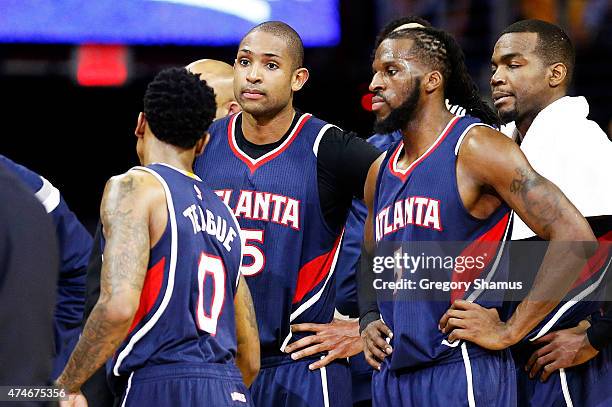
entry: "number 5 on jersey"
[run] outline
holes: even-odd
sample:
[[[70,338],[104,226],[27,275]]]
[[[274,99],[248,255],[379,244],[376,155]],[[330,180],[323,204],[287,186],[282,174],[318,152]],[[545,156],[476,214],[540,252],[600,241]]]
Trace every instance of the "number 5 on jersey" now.
[[[265,265],[265,255],[261,248],[253,244],[253,242],[258,242],[263,245],[264,241],[264,231],[256,229],[242,229],[241,234],[244,242],[243,255],[243,263],[240,270],[241,274],[246,277],[250,277],[259,274],[263,269]],[[245,257],[253,258],[249,265],[245,265],[244,261]]]

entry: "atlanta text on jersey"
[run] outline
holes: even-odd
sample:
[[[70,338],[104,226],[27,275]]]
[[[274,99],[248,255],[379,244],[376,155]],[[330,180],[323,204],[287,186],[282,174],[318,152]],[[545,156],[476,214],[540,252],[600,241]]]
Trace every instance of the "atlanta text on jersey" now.
[[[440,201],[426,197],[414,196],[403,200],[397,201],[392,205],[380,210],[376,216],[376,240],[380,241],[384,236],[406,227],[410,225],[414,225],[438,231],[442,230],[440,215]]]
[[[300,201],[286,196],[266,192],[245,190],[241,190],[235,208],[230,205],[232,190],[217,190],[215,192],[232,210],[237,218],[244,218],[254,220],[270,221],[279,224],[298,230],[300,229]]]

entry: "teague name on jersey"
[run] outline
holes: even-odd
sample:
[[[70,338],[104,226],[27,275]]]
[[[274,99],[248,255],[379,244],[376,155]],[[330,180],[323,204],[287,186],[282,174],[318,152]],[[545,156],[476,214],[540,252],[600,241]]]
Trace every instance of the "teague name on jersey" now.
[[[414,196],[400,201],[396,201],[393,206],[392,220],[390,216],[391,205],[379,211],[376,217],[376,240],[379,241],[385,236],[410,225],[414,225],[434,230],[441,231],[442,227],[440,217],[440,201],[435,199],[417,196]]]
[[[220,216],[215,216],[209,209],[202,210],[201,206],[194,204],[192,204],[181,213],[192,222],[194,234],[204,232],[212,236],[216,237],[218,241],[222,243],[223,247],[229,252],[231,251],[231,244],[237,235],[236,229],[228,225],[226,220]]]
[[[241,190],[235,208],[230,205],[232,190],[218,190],[214,192],[228,205],[233,212],[235,216],[253,220],[271,221],[271,222],[290,227],[296,230],[300,230],[300,201],[289,197],[277,194],[266,192],[245,190]]]

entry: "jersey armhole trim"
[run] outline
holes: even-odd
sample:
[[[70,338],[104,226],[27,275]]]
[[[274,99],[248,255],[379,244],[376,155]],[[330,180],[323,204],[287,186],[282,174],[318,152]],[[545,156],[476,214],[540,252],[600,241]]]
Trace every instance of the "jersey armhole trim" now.
[[[316,158],[317,156],[318,158],[318,151],[321,139],[330,128],[334,127],[338,129],[338,130],[342,130],[340,128],[332,124],[325,124],[321,129],[317,135],[314,142],[313,147],[313,152]]]
[[[454,150],[455,156],[458,156],[459,151],[465,137],[472,128],[478,126],[483,126],[496,130],[491,126],[484,123],[472,123],[465,129],[457,141],[456,145]]]

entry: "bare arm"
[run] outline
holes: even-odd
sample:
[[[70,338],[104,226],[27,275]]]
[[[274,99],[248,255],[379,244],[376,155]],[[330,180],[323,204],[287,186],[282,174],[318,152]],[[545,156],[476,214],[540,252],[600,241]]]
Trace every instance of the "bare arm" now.
[[[556,186],[533,170],[522,152],[516,144],[496,131],[485,127],[473,128],[461,147],[459,163],[470,177],[482,188],[490,188],[517,213],[526,224],[542,238],[551,242],[529,293],[505,325],[489,309],[488,322],[475,330],[476,320],[467,328],[454,324],[459,320],[468,320],[474,314],[481,312],[480,306],[462,301],[457,301],[441,320],[443,331],[448,332],[455,328],[448,338],[470,340],[490,349],[501,349],[516,343],[526,335],[555,308],[571,287],[588,258],[596,248],[596,239],[586,220]],[[483,329],[496,325],[497,334],[495,338]]]
[[[245,385],[249,387],[255,379],[260,369],[260,346],[258,328],[252,298],[249,289],[243,276],[240,276],[238,290],[234,300],[237,338],[238,345],[236,363],[242,374]]]
[[[110,358],[126,335],[137,309],[149,259],[150,240],[149,235],[149,208],[143,175],[131,172],[111,179],[106,185],[101,206],[101,220],[106,241],[101,276],[101,290],[99,300],[92,311],[77,345],[57,383],[72,393],[78,392],[82,384],[102,365]]]

